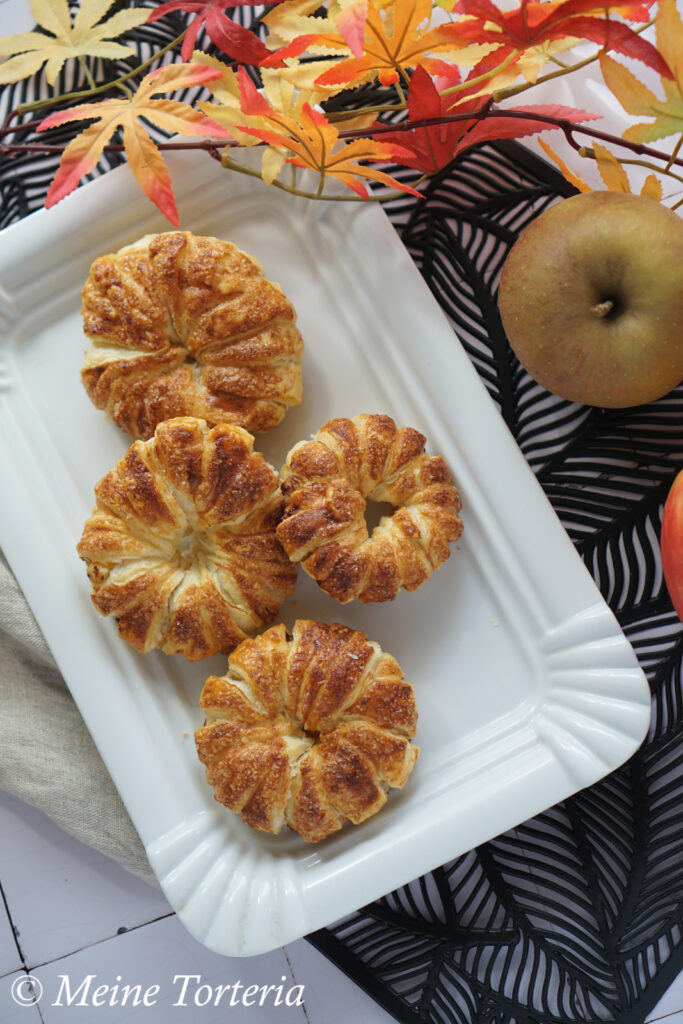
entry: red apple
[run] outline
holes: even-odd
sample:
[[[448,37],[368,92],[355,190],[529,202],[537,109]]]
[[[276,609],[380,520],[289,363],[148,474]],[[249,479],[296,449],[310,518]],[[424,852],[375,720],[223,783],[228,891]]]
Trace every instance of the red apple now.
[[[670,490],[664,506],[661,533],[661,553],[663,573],[669,594],[675,610],[679,617],[683,622],[683,470],[676,477]]]
[[[651,402],[669,392],[683,379],[683,221],[675,212],[649,198],[620,193],[599,191],[578,194],[544,211],[522,233],[505,260],[498,295],[500,315],[511,346],[528,373],[551,392],[568,399],[590,405],[620,408]]]

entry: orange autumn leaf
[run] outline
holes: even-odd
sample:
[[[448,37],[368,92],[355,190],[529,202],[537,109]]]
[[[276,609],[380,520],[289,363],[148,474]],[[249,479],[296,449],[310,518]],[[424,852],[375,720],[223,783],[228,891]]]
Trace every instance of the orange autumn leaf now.
[[[312,170],[319,175],[319,194],[327,177],[335,178],[366,200],[370,196],[362,179],[377,181],[389,187],[421,196],[416,190],[374,167],[365,166],[361,161],[386,161],[399,160],[404,153],[399,146],[377,142],[369,138],[360,138],[346,143],[339,138],[339,131],[323,114],[304,103],[298,120],[277,111],[256,88],[242,67],[238,72],[242,112],[258,119],[259,127],[240,124],[240,130],[292,155],[286,156],[286,161],[296,166]],[[263,127],[264,119],[272,127]]]
[[[178,227],[178,216],[169,173],[160,151],[139,119],[143,117],[160,129],[174,133],[225,138],[229,135],[222,127],[201,112],[184,103],[167,98],[154,99],[157,94],[201,84],[220,76],[220,71],[211,67],[188,64],[172,64],[146,75],[132,98],[110,99],[74,107],[51,114],[42,121],[37,130],[43,131],[67,122],[90,119],[94,121],[68,144],[46,198],[45,207],[53,206],[70,193],[82,178],[94,168],[115,131],[120,128],[128,163],[145,193],[174,225]]]
[[[365,38],[362,56],[340,60],[316,79],[317,85],[352,85],[376,77],[386,86],[395,83],[409,70],[421,65],[430,71],[434,54],[453,49],[454,44],[448,31],[452,27],[443,25],[430,28],[429,23],[433,9],[431,0],[395,0],[391,11],[392,17],[383,16],[378,2],[370,3],[365,24]],[[339,37],[325,35],[317,38],[331,46],[344,41]]]

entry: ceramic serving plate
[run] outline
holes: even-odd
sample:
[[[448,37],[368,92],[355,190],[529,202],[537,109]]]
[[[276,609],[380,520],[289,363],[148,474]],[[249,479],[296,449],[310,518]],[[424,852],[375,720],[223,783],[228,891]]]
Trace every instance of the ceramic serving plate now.
[[[429,452],[443,454],[462,493],[465,530],[449,561],[417,592],[385,605],[337,605],[303,574],[281,613],[285,623],[304,616],[360,628],[396,657],[417,691],[421,756],[408,784],[373,818],[312,847],[290,831],[275,837],[254,832],[214,800],[194,751],[193,732],[202,722],[197,700],[207,674],[226,671],[226,658],[191,664],[162,654],[139,655],[117,637],[115,623],[101,618],[91,605],[86,572],[74,549],[93,503],[93,486],[126,450],[129,440],[89,403],[78,377],[85,343],[80,322],[80,291],[94,257],[168,226],[143,196],[125,167],[88,184],[51,211],[41,211],[3,232],[0,250],[0,480],[0,541],[145,845],[165,894],[190,932],[211,949],[230,955],[259,954],[323,926],[532,816],[615,769],[638,747],[649,725],[649,690],[635,656],[579,558],[464,352],[386,217],[376,205],[296,200],[250,179],[227,174],[211,160],[181,154],[171,161],[183,229],[230,239],[260,259],[269,278],[280,281],[296,307],[305,344],[303,403],[256,444],[277,468],[291,447],[332,417],[379,411],[426,434]]]

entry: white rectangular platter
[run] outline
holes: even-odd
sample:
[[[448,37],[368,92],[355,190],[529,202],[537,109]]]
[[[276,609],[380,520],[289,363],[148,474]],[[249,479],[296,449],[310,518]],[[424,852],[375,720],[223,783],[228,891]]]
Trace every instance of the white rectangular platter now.
[[[312,847],[290,831],[275,837],[254,832],[213,800],[194,750],[193,730],[203,723],[197,700],[206,675],[227,670],[226,658],[191,664],[156,652],[143,657],[117,638],[115,622],[100,618],[90,603],[89,584],[75,550],[98,481],[124,452],[130,440],[91,405],[78,379],[85,344],[80,321],[80,291],[93,258],[168,226],[144,198],[125,167],[88,184],[51,211],[41,211],[3,232],[0,250],[0,479],[0,541],[146,847],[160,884],[186,926],[205,945],[228,956],[259,954],[319,928],[560,801],[620,765],[639,746],[649,723],[648,684],[625,637],[608,610],[464,352],[386,217],[376,205],[296,200],[249,178],[229,175],[209,159],[180,153],[171,164],[183,229],[230,239],[262,261],[267,277],[280,282],[297,309],[304,342],[304,402],[256,444],[278,468],[290,447],[333,417],[380,411],[426,434],[429,452],[443,454],[463,495],[465,533],[446,564],[417,592],[385,605],[338,605],[302,574],[280,617],[289,626],[300,616],[359,627],[396,657],[417,692],[421,756],[408,784],[372,819]]]

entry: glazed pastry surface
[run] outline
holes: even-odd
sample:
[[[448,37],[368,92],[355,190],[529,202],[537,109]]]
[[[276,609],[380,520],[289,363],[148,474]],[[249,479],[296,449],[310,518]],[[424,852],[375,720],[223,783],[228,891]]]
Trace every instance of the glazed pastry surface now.
[[[398,663],[362,632],[340,625],[298,620],[290,637],[281,623],[253,639],[244,641],[231,655],[226,676],[208,678],[199,701],[207,720],[195,734],[197,751],[216,799],[256,829],[278,834],[286,824],[310,842],[318,842],[339,830],[347,821],[358,824],[375,814],[386,802],[388,789],[405,785],[418,756],[418,748],[411,742],[416,730],[417,710],[412,686],[405,681]]]
[[[213,424],[232,423],[259,434],[278,424],[289,407],[302,399],[301,360],[303,342],[296,326],[296,312],[278,284],[266,280],[259,262],[229,242],[184,231],[147,236],[115,253],[96,258],[82,292],[83,325],[89,343],[80,375],[90,399],[122,429],[138,438],[150,438],[159,421],[189,414]]]
[[[329,594],[344,604],[356,598],[365,603],[393,600],[401,589],[414,592],[450,555],[449,545],[461,536],[460,497],[442,457],[425,454],[425,436],[411,428],[401,428],[387,415],[361,415],[351,419],[339,418],[326,422],[310,441],[298,443],[289,453],[280,474],[287,507],[276,533],[290,558],[301,566]],[[366,500],[393,504],[394,514],[382,518],[370,537],[365,522]]]
[[[114,469],[95,485],[96,504],[78,544],[78,554],[87,562],[94,606],[104,615],[113,615],[118,621],[119,634],[141,653],[157,648],[169,654],[180,653],[192,661],[218,653],[229,654],[244,638],[274,621],[285,597],[295,588],[296,571],[279,544],[275,531],[284,507],[277,474],[253,448],[254,437],[241,428],[229,425],[211,427],[202,420],[185,417],[159,423],[152,439],[134,442]]]

